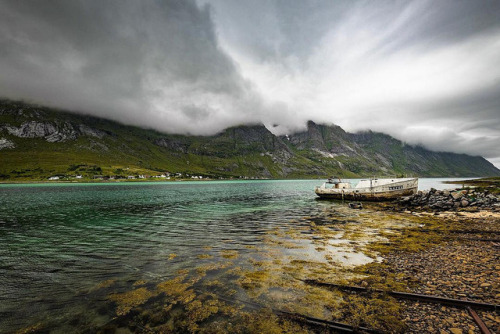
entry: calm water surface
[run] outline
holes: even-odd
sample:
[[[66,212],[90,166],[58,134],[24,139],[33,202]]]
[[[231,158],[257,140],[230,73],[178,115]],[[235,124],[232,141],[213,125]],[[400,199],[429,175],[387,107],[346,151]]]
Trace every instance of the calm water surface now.
[[[178,269],[193,269],[199,262],[198,255],[227,249],[248,252],[248,246],[263,246],[262,236],[276,227],[297,223],[293,221],[341,203],[316,201],[312,188],[324,181],[312,180],[288,181],[236,181],[145,183],[0,185],[0,332],[8,332],[51,317],[55,329],[72,318],[68,315],[95,309],[99,302],[85,294],[98,284],[109,279],[130,282],[141,280],[161,280],[172,276]],[[441,183],[442,179],[420,179],[420,189],[436,188],[441,189],[453,187]],[[169,254],[177,254],[173,260]]]

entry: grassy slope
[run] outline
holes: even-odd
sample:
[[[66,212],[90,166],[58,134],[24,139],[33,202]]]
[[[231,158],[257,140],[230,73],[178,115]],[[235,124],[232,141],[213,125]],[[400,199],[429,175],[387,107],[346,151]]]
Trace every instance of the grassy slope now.
[[[357,141],[364,150],[374,155],[378,153],[388,157],[392,168],[397,174],[412,173],[417,175],[421,175],[433,177],[446,176],[493,176],[500,175],[500,171],[489,162],[483,158],[478,156],[471,156],[464,154],[459,154],[443,152],[433,152],[419,146],[415,147],[404,143],[385,134],[370,132],[360,134],[352,135],[354,140]]]

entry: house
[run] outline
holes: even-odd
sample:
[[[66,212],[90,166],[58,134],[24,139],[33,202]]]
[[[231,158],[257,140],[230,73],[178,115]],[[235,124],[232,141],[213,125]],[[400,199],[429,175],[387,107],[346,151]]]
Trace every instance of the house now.
[[[58,180],[61,178],[58,176],[52,176],[51,178],[50,176],[48,180]]]
[[[82,175],[78,175],[77,174],[76,179],[81,179],[84,177]]]

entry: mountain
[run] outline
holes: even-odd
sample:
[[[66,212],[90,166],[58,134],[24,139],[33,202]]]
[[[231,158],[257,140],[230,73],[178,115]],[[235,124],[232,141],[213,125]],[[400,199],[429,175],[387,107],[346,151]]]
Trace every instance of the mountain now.
[[[287,136],[275,136],[262,124],[233,127],[213,136],[195,136],[173,135],[126,125],[107,120],[9,100],[0,100],[0,180],[41,180],[53,175],[82,175],[90,178],[99,175],[116,175],[121,176],[145,174],[156,175],[167,172],[216,177],[313,178],[335,175],[350,177],[377,175],[413,174],[421,176],[500,176],[500,171],[482,157],[430,151],[422,147],[411,146],[382,133],[367,132],[352,134],[335,125],[322,125],[309,122],[305,131]]]

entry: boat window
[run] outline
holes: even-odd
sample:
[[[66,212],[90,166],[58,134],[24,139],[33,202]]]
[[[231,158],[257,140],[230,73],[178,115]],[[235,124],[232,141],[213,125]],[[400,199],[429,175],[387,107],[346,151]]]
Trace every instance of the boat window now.
[[[403,186],[391,186],[390,185],[389,190],[396,190],[403,189]]]

